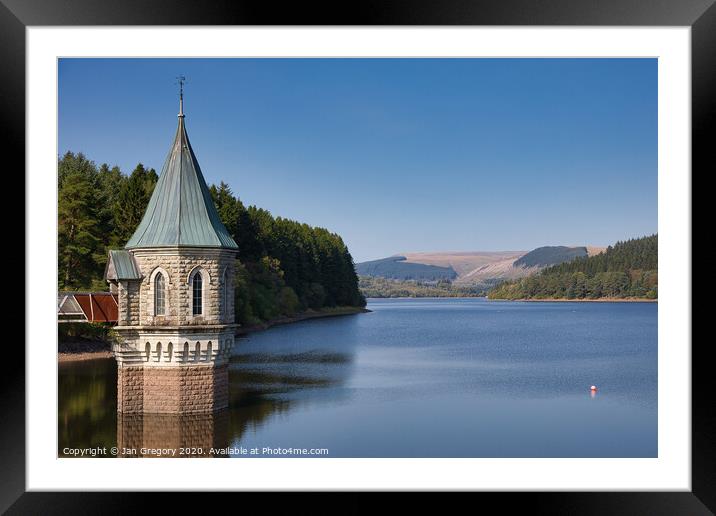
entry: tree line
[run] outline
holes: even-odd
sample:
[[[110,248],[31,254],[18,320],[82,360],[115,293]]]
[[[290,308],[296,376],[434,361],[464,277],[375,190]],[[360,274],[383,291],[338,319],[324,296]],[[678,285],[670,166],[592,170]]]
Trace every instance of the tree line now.
[[[325,229],[274,216],[269,212],[255,206],[245,206],[223,181],[219,186],[211,185],[210,191],[223,222],[239,247],[236,282],[236,322],[250,324],[309,309],[339,306],[365,306],[365,300],[359,290],[352,257],[340,236]],[[58,289],[63,290],[106,290],[103,274],[109,249],[123,247],[140,222],[158,179],[156,171],[140,164],[127,176],[117,167],[103,164],[98,167],[81,153],[68,152],[58,160]]]
[[[123,174],[117,166],[113,167],[103,164],[98,167],[81,153],[68,152],[58,161],[58,286],[60,290],[106,290],[107,285],[103,278],[108,249],[122,247],[131,236],[141,219],[159,177],[154,169],[147,169],[140,163],[128,176]]]
[[[359,275],[359,286],[365,298],[395,298],[408,297],[413,298],[436,297],[480,297],[485,295],[486,289],[484,285],[455,285],[449,280],[444,279],[436,281],[404,280],[384,278],[379,276],[367,276]]]
[[[538,274],[517,280],[502,283],[488,292],[488,297],[492,299],[563,299],[634,298],[658,299],[658,235],[654,235],[618,242],[614,246],[610,246],[601,254],[580,258],[544,269]]]
[[[227,183],[221,182],[219,186],[211,185],[210,191],[223,222],[239,247],[239,265],[235,282],[236,288],[236,312],[239,321],[268,320],[281,315],[290,315],[301,310],[340,306],[365,306],[365,299],[358,289],[358,279],[351,254],[340,236],[325,229],[281,217],[274,217],[269,211],[252,205],[247,207],[232,192]]]

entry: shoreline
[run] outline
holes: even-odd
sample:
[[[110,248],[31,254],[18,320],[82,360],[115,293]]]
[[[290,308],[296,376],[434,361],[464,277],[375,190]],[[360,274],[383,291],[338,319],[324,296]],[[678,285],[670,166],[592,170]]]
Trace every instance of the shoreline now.
[[[235,335],[237,337],[244,337],[254,332],[263,331],[275,326],[290,324],[313,319],[351,315],[362,313],[368,313],[372,311],[363,307],[337,307],[339,308],[328,309],[324,311],[316,311],[310,310],[291,317],[283,317],[262,323],[239,327]],[[58,363],[78,362],[82,361],[98,359],[113,358],[112,351],[105,349],[96,349],[98,350],[66,351],[57,351],[57,357]],[[99,340],[87,340],[83,343],[87,346],[107,347],[109,343]],[[58,344],[62,346],[63,342]]]
[[[410,299],[472,299],[486,298],[486,296],[393,296],[389,297],[387,296],[385,297],[366,297],[366,300],[399,299],[403,300]]]
[[[112,358],[113,356],[111,351],[101,350],[96,351],[74,352],[57,352],[58,363],[77,362],[97,359]]]
[[[431,296],[419,297],[398,296],[394,297],[378,297],[365,298],[369,300],[397,299],[401,300],[418,299],[429,299],[433,300],[440,299],[484,299],[490,302],[506,302],[510,301],[527,302],[622,302],[645,303],[658,303],[658,299],[638,298],[602,298],[588,299],[584,298],[580,299],[558,298],[553,299],[551,298],[537,299],[531,298],[509,299],[499,298],[495,299],[491,299],[485,296]]]
[[[283,317],[257,324],[239,327],[236,332],[236,336],[244,336],[254,332],[266,330],[272,327],[314,319],[351,315],[362,313],[368,313],[373,311],[363,307],[342,307],[323,311],[316,311],[310,310],[291,317]]]
[[[548,298],[542,299],[520,298],[522,299],[487,299],[490,301],[504,302],[508,301],[527,302],[587,302],[585,303],[594,302],[631,303],[658,303],[658,299],[638,298],[606,298],[584,299],[557,298],[553,299]]]

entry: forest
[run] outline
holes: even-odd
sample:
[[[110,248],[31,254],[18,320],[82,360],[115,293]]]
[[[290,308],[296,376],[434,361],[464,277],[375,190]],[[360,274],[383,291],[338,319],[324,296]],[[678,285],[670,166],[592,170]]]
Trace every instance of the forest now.
[[[352,256],[340,236],[327,230],[273,215],[269,212],[255,206],[245,206],[224,182],[209,188],[222,220],[239,247],[237,271],[235,281],[237,323],[254,324],[311,309],[316,310],[339,306],[365,307],[365,299],[359,290]],[[68,152],[58,160],[58,289],[70,291],[86,290],[107,291],[103,275],[109,249],[123,247],[141,220],[158,178],[156,171],[138,164],[128,176],[115,166],[97,165],[80,153]]]
[[[545,267],[562,263],[567,262],[579,257],[586,257],[588,254],[586,247],[545,246],[533,250],[518,259],[514,263],[514,267]]]
[[[485,285],[455,285],[450,280],[444,279],[436,281],[405,280],[386,278],[375,276],[367,276],[359,275],[359,286],[365,298],[392,298],[409,297],[413,298],[436,297],[481,297],[485,295]]]
[[[618,242],[599,255],[577,258],[572,261],[546,268],[538,274],[517,280],[502,283],[488,292],[488,299],[567,299],[631,298],[658,299],[658,235],[654,235]]]

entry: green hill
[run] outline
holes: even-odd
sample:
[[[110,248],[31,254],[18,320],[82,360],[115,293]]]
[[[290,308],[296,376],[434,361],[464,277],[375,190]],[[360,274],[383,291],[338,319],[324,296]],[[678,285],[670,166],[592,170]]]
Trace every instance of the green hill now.
[[[451,267],[446,267],[410,262],[408,262],[406,256],[394,256],[382,259],[359,263],[355,265],[356,273],[360,276],[364,276],[379,277],[388,279],[407,280],[435,281],[444,280],[454,280],[457,276],[457,272]]]
[[[545,267],[571,261],[577,258],[586,257],[588,254],[586,247],[547,246],[532,250],[514,262],[514,266],[519,267]]]
[[[537,275],[513,281],[504,282],[488,292],[488,297],[492,299],[563,299],[636,298],[656,299],[658,295],[658,235],[654,235],[617,243],[607,248],[605,252],[594,256],[582,257],[544,269]]]

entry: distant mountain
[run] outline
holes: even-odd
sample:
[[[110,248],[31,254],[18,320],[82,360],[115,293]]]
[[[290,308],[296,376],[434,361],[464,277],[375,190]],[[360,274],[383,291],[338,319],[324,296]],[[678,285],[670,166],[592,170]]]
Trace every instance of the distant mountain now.
[[[514,266],[519,267],[545,267],[571,261],[575,259],[588,256],[587,247],[546,246],[532,250],[514,262]]]
[[[475,251],[477,252],[429,252],[401,253],[409,262],[426,264],[444,267],[450,267],[456,271],[459,279],[463,278],[479,269],[483,267],[505,262],[511,266],[513,261],[526,253],[526,251],[509,251],[487,252]]]
[[[590,247],[545,246],[529,251],[467,252],[433,252],[407,253],[376,260],[356,264],[356,273],[362,277],[384,278],[395,281],[406,281],[431,283],[449,281],[460,289],[471,289],[490,288],[503,281],[514,280],[533,275],[547,267],[603,252],[604,248]]]
[[[390,279],[427,281],[454,280],[458,275],[456,271],[451,267],[438,266],[420,263],[408,262],[406,256],[393,256],[387,258],[360,263],[355,265],[356,273],[360,276],[367,276],[380,277]]]

